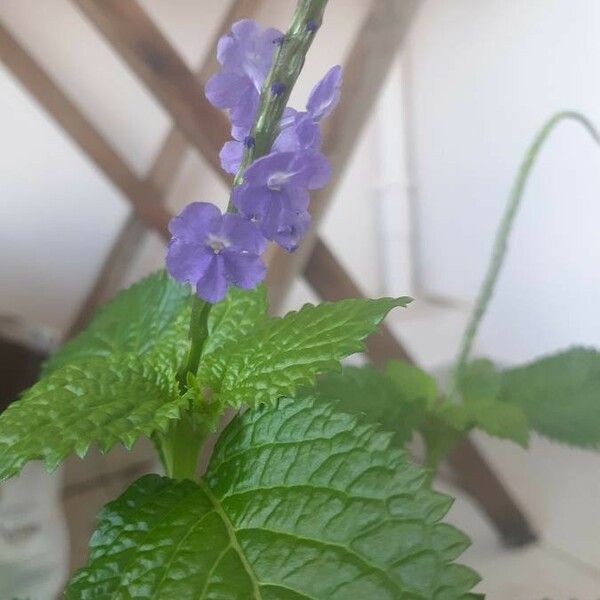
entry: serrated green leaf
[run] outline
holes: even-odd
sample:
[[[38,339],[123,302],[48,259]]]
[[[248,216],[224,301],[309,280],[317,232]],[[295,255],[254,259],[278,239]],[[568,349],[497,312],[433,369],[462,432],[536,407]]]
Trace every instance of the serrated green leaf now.
[[[576,347],[551,356],[546,357],[524,366],[507,370],[502,373],[502,384],[500,399],[523,410],[527,416],[532,427],[539,433],[552,439],[583,448],[600,448],[600,352],[589,348]]]
[[[96,355],[106,357],[116,354],[131,354],[171,365],[175,370],[185,353],[188,346],[187,338],[190,310],[190,288],[176,282],[167,275],[165,271],[160,271],[145,278],[119,294],[111,301],[101,308],[85,330],[62,347],[45,365],[44,374],[46,375],[67,364],[72,364]]]
[[[267,308],[266,289],[262,284],[251,290],[244,290],[231,286],[224,300],[214,305],[211,309],[208,321],[209,336],[204,347],[203,354],[205,356],[215,353],[228,344],[234,344],[265,321]]]
[[[452,526],[439,522],[451,505],[450,499],[427,488],[425,471],[411,463],[404,452],[389,446],[390,435],[378,432],[374,426],[357,425],[351,416],[333,411],[331,406],[309,399],[285,400],[276,407],[251,410],[233,420],[217,444],[206,476],[199,484],[191,481],[177,482],[154,475],[142,478],[102,511],[99,528],[92,538],[90,564],[74,576],[66,591],[66,600],[116,600],[134,598],[197,600],[212,598],[278,600],[423,600],[464,598],[479,579],[474,572],[453,562],[469,544],[467,538]]]
[[[219,352],[202,358],[198,378],[202,385],[211,388],[223,404],[239,407],[244,404],[253,405],[272,402],[281,396],[293,394],[297,386],[311,384],[317,374],[338,368],[340,359],[363,349],[362,340],[371,333],[390,310],[397,306],[406,306],[410,299],[404,298],[385,298],[377,300],[345,300],[334,303],[324,303],[317,306],[307,304],[298,311],[289,313],[281,318],[271,318],[252,330],[244,338],[226,346]]]
[[[363,423],[379,423],[394,433],[394,442],[401,446],[410,440],[414,431],[424,420],[428,402],[437,395],[435,383],[427,374],[415,367],[394,362],[389,364],[386,375],[371,367],[345,367],[341,373],[329,373],[319,380],[314,389],[318,398],[328,402],[334,401],[338,409],[357,416]]]
[[[14,476],[28,460],[42,459],[49,470],[53,470],[69,453],[74,452],[83,458],[91,444],[97,443],[102,451],[107,451],[119,441],[129,448],[141,434],[149,436],[154,432],[164,430],[171,419],[176,419],[187,402],[179,397],[175,374],[170,369],[133,361],[126,356],[112,358],[92,357],[57,370],[30,389],[0,416],[0,480]]]

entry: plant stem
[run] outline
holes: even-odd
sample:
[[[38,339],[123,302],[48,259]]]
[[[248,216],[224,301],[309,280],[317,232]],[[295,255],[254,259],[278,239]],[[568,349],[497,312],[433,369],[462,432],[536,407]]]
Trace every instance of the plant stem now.
[[[278,45],[271,68],[262,87],[259,105],[251,133],[253,143],[246,146],[240,167],[234,179],[234,186],[242,182],[245,169],[252,161],[268,152],[278,132],[279,124],[293,87],[303,67],[308,50],[321,23],[327,0],[299,0],[288,29]],[[163,435],[156,436],[155,441],[161,461],[168,476],[176,479],[195,478],[199,451],[208,429],[198,424],[190,410]],[[189,334],[191,344],[186,363],[179,376],[182,393],[186,390],[188,374],[196,375],[208,333],[208,317],[212,305],[193,295]],[[235,211],[230,198],[228,212]]]
[[[304,64],[306,55],[314,39],[316,31],[321,25],[324,11],[328,0],[299,0],[286,33],[278,44],[271,69],[263,84],[257,113],[250,136],[253,141],[252,145],[246,145],[240,166],[234,180],[234,187],[242,182],[245,169],[257,158],[268,153],[278,133],[279,124],[293,88]],[[234,210],[230,199],[228,211]]]
[[[456,398],[458,394],[458,382],[462,371],[468,359],[481,322],[493,294],[498,277],[505,258],[508,245],[508,239],[532,169],[539,155],[540,150],[549,135],[558,124],[565,120],[572,120],[582,125],[596,143],[600,146],[600,135],[592,123],[582,114],[570,111],[564,111],[553,115],[538,132],[527,151],[518,171],[516,178],[511,189],[506,208],[497,232],[487,272],[479,291],[478,296],[462,338],[456,360],[452,370],[448,390],[450,398]]]
[[[183,369],[180,376],[180,382],[182,386],[186,385],[187,374],[191,372],[194,376],[197,373],[200,360],[205,343],[208,336],[208,318],[212,305],[204,301],[194,294],[192,300],[192,309],[190,318],[189,335],[191,343],[185,367]]]

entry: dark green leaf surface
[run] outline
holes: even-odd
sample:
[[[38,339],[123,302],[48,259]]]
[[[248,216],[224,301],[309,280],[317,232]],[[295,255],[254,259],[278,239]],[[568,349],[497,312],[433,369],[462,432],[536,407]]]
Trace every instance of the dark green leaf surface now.
[[[92,356],[106,356],[128,353],[166,363],[175,368],[187,349],[187,329],[189,324],[190,304],[190,288],[174,281],[162,270],[147,277],[119,294],[111,301],[101,308],[85,330],[65,345],[47,362],[44,373],[48,374],[66,364],[74,363]]]
[[[289,313],[281,318],[270,318],[243,338],[223,347],[221,352],[205,356],[201,362],[198,378],[201,385],[211,388],[219,397],[223,404],[239,407],[244,404],[254,405],[271,402],[282,396],[293,394],[297,386],[311,384],[317,374],[338,368],[340,359],[363,349],[362,340],[375,330],[377,326],[389,311],[396,306],[406,306],[410,299],[383,298],[378,300],[345,300],[334,303],[325,303],[315,306],[308,304],[298,311]]]
[[[394,442],[401,446],[410,440],[414,431],[424,420],[428,403],[435,399],[437,392],[435,382],[424,372],[410,365],[393,362],[388,365],[387,375],[369,366],[361,367],[345,367],[341,373],[329,373],[319,380],[313,392],[321,399],[328,401],[335,401],[338,409],[357,416],[364,423],[379,423],[389,430],[394,432]]]
[[[389,447],[390,435],[378,432],[374,426],[357,425],[351,416],[331,411],[331,406],[308,399],[280,401],[279,406],[247,411],[227,428],[216,447],[206,477],[198,484],[191,481],[177,482],[157,476],[145,476],[102,512],[99,528],[92,539],[90,565],[77,573],[68,587],[65,598],[75,600],[163,599],[296,600],[452,600],[465,598],[478,578],[472,571],[453,562],[469,544],[467,538],[453,527],[439,522],[450,506],[450,498],[427,489],[425,472],[408,461],[405,452]]]
[[[154,367],[145,363],[138,363],[118,356],[113,359],[93,357],[59,369],[26,392],[20,400],[12,404],[0,417],[0,480],[15,475],[28,460],[41,459],[49,470],[53,469],[72,451],[83,457],[91,444],[97,443],[102,451],[107,451],[119,441],[129,448],[140,435],[150,435],[157,430],[165,430],[170,419],[177,419],[185,402],[179,396],[174,373],[165,367]]]
[[[593,349],[577,347],[557,354],[543,358],[525,366],[507,370],[502,373],[502,384],[500,399],[523,410],[535,430],[549,438],[583,448],[600,448],[600,353]]]

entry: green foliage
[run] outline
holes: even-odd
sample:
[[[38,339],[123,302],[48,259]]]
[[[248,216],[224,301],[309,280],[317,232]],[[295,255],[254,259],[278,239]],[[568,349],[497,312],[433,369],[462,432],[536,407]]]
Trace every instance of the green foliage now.
[[[148,435],[166,429],[170,420],[177,419],[186,402],[179,397],[175,375],[168,367],[160,367],[133,360],[127,355],[109,358],[91,357],[57,370],[27,391],[21,400],[12,404],[0,417],[0,480],[15,475],[28,460],[41,459],[49,470],[53,470],[69,453],[74,452],[83,457],[92,443],[97,443],[102,451],[107,451],[119,441],[129,448],[140,435]]]
[[[374,426],[357,424],[351,416],[333,411],[331,405],[307,399],[295,401],[283,399],[277,405],[251,410],[236,418],[219,439],[205,478],[198,483],[189,480],[178,482],[156,476],[145,476],[102,511],[98,530],[92,538],[90,564],[74,576],[66,591],[66,599],[112,600],[129,598],[182,599],[227,598],[240,599],[382,600],[473,599],[469,591],[479,578],[468,568],[452,563],[468,545],[468,539],[453,527],[439,522],[451,504],[450,498],[427,489],[426,472],[410,463],[403,451],[389,447],[390,435],[378,432]]]
[[[371,333],[390,310],[397,306],[406,306],[410,300],[406,298],[383,298],[376,300],[345,300],[334,303],[325,303],[315,306],[308,304],[298,311],[289,313],[283,317],[267,319],[248,332],[246,336],[224,344],[219,352],[206,355],[201,362],[198,376],[199,386],[210,388],[222,404],[237,407],[272,402],[285,395],[293,394],[298,386],[311,384],[317,374],[338,368],[340,359],[363,349],[362,340]]]
[[[408,364],[394,361],[389,363],[385,374],[369,366],[361,367],[345,367],[341,373],[330,373],[320,379],[315,388],[314,392],[319,398],[336,402],[339,409],[359,417],[362,422],[382,424],[386,429],[394,432],[394,442],[401,447],[409,441],[413,433],[424,421],[428,405],[434,402],[437,395],[437,387],[432,378],[421,370]]]
[[[209,337],[204,347],[203,354],[205,356],[215,353],[228,344],[234,344],[266,320],[267,303],[265,286],[261,285],[253,290],[242,290],[235,287],[231,287],[225,299],[212,307],[209,315],[208,324]]]
[[[583,448],[600,448],[600,353],[593,349],[576,347],[551,356],[546,357],[524,366],[504,371],[501,376],[500,400],[524,411],[532,427],[541,434],[549,438]]]
[[[466,365],[459,380],[459,385],[463,402],[459,404],[444,404],[439,413],[440,417],[455,429],[465,431],[473,427],[480,429],[492,436],[513,441],[523,447],[527,447],[529,436],[529,424],[525,413],[517,406],[510,405],[500,401],[501,377],[491,362],[483,359],[474,361]]]
[[[72,364],[91,357],[108,357],[115,354],[130,354],[137,357],[154,359],[158,362],[166,362],[174,368],[179,364],[188,347],[187,334],[190,312],[190,292],[189,287],[181,285],[169,277],[165,271],[160,271],[147,277],[121,293],[99,310],[97,314],[83,332],[67,343],[46,363],[44,371],[46,375],[67,364]]]

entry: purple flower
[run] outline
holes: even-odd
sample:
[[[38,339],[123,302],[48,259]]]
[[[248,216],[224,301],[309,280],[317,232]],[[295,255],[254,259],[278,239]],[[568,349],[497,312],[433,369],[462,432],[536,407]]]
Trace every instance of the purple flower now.
[[[318,121],[329,115],[338,103],[340,96],[340,89],[342,81],[342,71],[341,66],[337,65],[330,69],[320,81],[315,85],[310,94],[306,107],[308,113],[312,115],[315,120]]]
[[[243,184],[234,189],[233,202],[241,215],[252,222],[257,223],[263,235],[288,250],[293,251],[310,224],[310,216],[308,212],[309,198],[307,190],[324,186],[330,177],[329,163],[324,155],[316,151],[302,151],[298,152],[274,152],[258,159],[251,164],[245,172]]]
[[[217,57],[222,69],[210,78],[205,87],[205,95],[212,104],[220,108],[229,109],[234,138],[240,141],[249,133],[257,110],[261,87],[272,63],[274,48],[274,41],[282,36],[280,31],[270,28],[263,31],[254,20],[244,19],[233,24],[231,32],[220,39],[217,48]]]
[[[274,142],[272,149],[279,151],[318,150],[321,145],[321,137],[318,122],[323,118],[329,115],[339,101],[342,72],[340,66],[334,66],[326,74],[314,87],[310,93],[305,112],[300,112],[287,108],[280,123],[280,132]]]
[[[210,303],[219,302],[225,295],[230,284],[245,289],[253,288],[262,281],[265,275],[265,267],[260,257],[267,243],[255,225],[239,215],[229,213],[222,215],[219,209],[210,203],[196,202],[185,207],[182,212],[171,220],[169,227],[172,237],[168,250],[166,260],[167,268],[172,277],[181,282],[192,284],[201,298]]]

